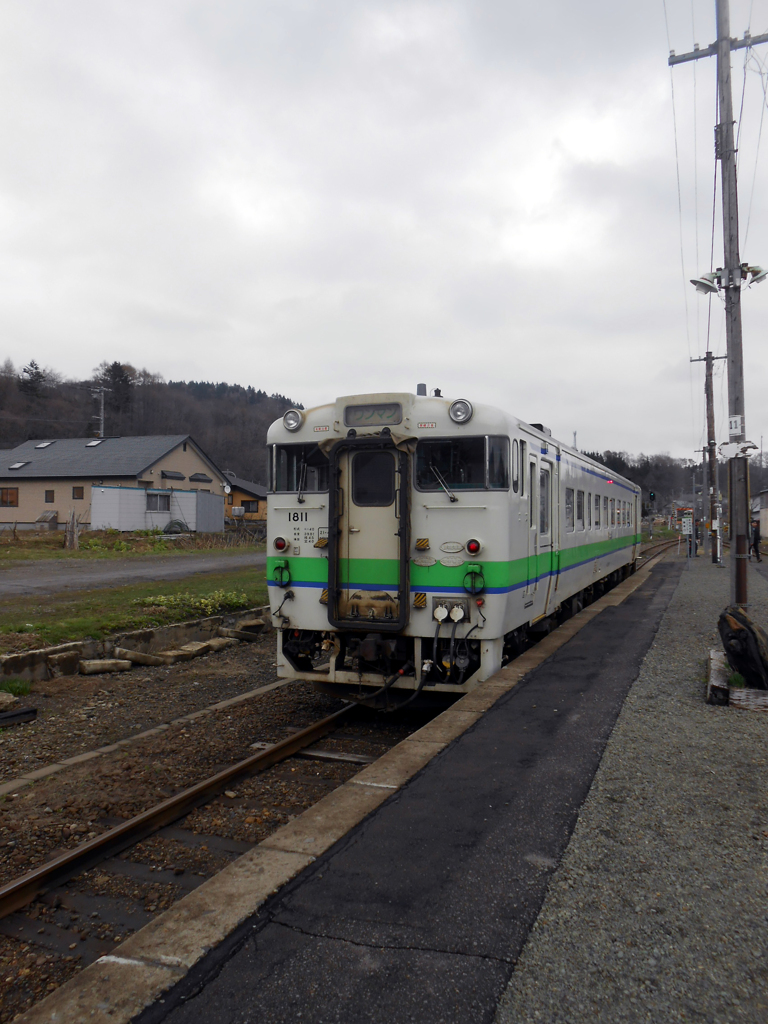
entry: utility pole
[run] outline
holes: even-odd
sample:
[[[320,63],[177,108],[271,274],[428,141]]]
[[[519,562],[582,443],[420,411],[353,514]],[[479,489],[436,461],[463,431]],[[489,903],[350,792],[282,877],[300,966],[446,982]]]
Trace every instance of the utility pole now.
[[[691,362],[705,362],[705,388],[707,431],[707,446],[706,451],[708,462],[708,483],[709,503],[710,543],[712,563],[719,563],[719,550],[718,537],[719,523],[717,513],[717,462],[713,386],[713,363],[715,359],[725,359],[725,356],[714,357],[708,350],[704,358],[691,359]]]
[[[105,388],[102,386],[92,390],[92,395],[99,398],[99,425],[98,438],[104,438],[105,434],[105,417],[104,402]]]
[[[741,283],[748,273],[752,273],[752,281],[765,279],[763,268],[742,266],[739,255],[737,187],[730,58],[731,51],[768,41],[768,33],[753,37],[746,32],[743,39],[730,39],[729,0],[715,0],[717,29],[717,41],[708,47],[678,56],[671,52],[668,61],[670,66],[716,54],[717,64],[719,121],[715,130],[716,157],[721,166],[724,257],[724,267],[693,282],[701,292],[724,290],[725,296],[729,415],[729,442],[735,445],[746,442],[741,310]],[[742,447],[729,460],[729,511],[731,550],[731,604],[747,606],[747,566],[749,542],[748,460]]]

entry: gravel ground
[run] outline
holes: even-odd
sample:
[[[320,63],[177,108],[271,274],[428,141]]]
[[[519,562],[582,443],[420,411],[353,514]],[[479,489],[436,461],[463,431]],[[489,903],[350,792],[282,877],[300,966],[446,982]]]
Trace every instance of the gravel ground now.
[[[268,633],[255,642],[247,643],[168,668],[137,667],[129,672],[109,675],[64,677],[33,684],[31,695],[21,698],[18,707],[33,706],[39,708],[37,721],[0,732],[0,781],[5,781],[65,758],[104,746],[247,691],[275,681],[275,633]]]
[[[700,557],[686,570],[619,718],[563,860],[555,873],[545,902],[498,1009],[496,1024],[591,1024],[598,1022],[651,1022],[764,1023],[768,1018],[768,903],[766,899],[768,836],[768,715],[704,704],[706,651],[719,645],[716,617],[728,602],[729,572]],[[768,622],[768,582],[750,566],[751,613],[764,627]]]

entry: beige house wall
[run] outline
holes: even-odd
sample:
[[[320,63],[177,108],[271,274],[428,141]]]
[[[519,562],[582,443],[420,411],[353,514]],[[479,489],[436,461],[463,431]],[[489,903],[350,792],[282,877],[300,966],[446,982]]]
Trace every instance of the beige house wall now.
[[[16,479],[10,474],[0,481],[0,488],[18,488],[19,507],[0,507],[0,524],[33,525],[43,512],[55,510],[58,514],[58,523],[64,525],[73,508],[80,524],[90,525],[91,487],[100,483],[116,486],[134,487],[144,485],[154,489],[202,490],[222,495],[224,485],[221,478],[197,452],[192,444],[187,442],[185,452],[182,444],[153,464],[141,477],[112,477],[80,479],[68,478],[56,478]],[[162,470],[184,473],[185,480],[162,480]],[[195,473],[203,473],[212,478],[212,483],[190,481],[189,477]],[[83,487],[84,499],[72,499],[73,487]],[[54,502],[45,503],[45,490],[54,490]]]
[[[65,523],[73,509],[80,523],[90,524],[90,512],[92,479],[60,479],[10,480],[6,479],[0,482],[0,488],[13,487],[18,489],[19,507],[0,507],[0,523],[9,524],[34,524],[42,512],[56,510],[60,524]],[[112,486],[136,486],[136,478],[118,478],[109,481]],[[75,487],[83,487],[83,499],[73,499],[72,492]],[[45,490],[52,490],[54,494],[54,502],[45,503]]]
[[[172,486],[183,489],[207,490],[217,494],[223,494],[223,483],[221,478],[196,451],[191,443],[187,443],[187,451],[183,450],[182,444],[152,465],[139,479],[143,482],[150,481],[152,487]],[[163,470],[181,472],[187,478],[183,481],[163,480],[161,475]],[[196,473],[203,473],[212,478],[213,482],[209,484],[189,480],[189,476]]]

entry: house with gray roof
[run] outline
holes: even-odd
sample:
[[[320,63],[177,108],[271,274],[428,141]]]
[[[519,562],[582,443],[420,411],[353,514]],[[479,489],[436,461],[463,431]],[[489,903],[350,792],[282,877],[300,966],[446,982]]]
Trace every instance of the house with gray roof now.
[[[230,487],[225,476],[189,435],[156,435],[135,437],[73,438],[29,441],[0,453],[0,524],[14,524],[24,529],[48,522],[50,527],[63,526],[73,510],[78,521],[84,528],[130,530],[165,528],[173,521],[190,530],[216,532],[223,530],[225,488]]]
[[[264,486],[240,477],[230,470],[225,470],[224,473],[230,486],[230,491],[227,495],[227,515],[233,515],[232,509],[237,507],[244,509],[243,516],[246,520],[267,521],[267,490]]]

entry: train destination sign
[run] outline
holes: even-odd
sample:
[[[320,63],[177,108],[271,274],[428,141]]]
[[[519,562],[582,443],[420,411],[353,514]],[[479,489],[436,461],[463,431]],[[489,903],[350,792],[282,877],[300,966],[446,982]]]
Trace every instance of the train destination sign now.
[[[355,427],[395,425],[402,423],[402,408],[399,402],[365,405],[345,406],[344,416],[345,425]]]

